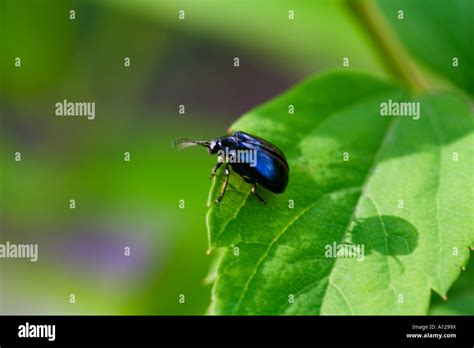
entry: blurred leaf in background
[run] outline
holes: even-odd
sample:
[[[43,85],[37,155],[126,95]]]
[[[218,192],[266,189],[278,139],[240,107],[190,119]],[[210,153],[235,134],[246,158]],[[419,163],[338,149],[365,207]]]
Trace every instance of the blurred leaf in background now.
[[[365,36],[353,23],[350,15],[347,11],[342,0],[298,0],[274,0],[270,2],[262,0],[227,1],[211,0],[190,1],[184,0],[137,0],[132,2],[125,0],[106,1],[112,7],[119,7],[129,11],[135,11],[148,18],[157,19],[168,27],[203,37],[210,37],[224,47],[230,45],[232,57],[237,56],[251,57],[276,70],[292,76],[305,76],[316,71],[334,67],[341,67],[343,58],[350,56],[351,67],[359,69],[367,69],[380,74],[384,74],[374,56]],[[180,21],[178,15],[180,10],[185,10],[185,20]],[[293,11],[293,20],[289,20],[290,11]],[[244,58],[243,65],[247,64]]]
[[[441,0],[377,0],[386,18],[399,36],[402,42],[419,62],[447,79],[462,89],[472,94],[474,93],[474,50],[472,46],[474,35],[474,27],[472,23],[474,16],[474,2],[467,0],[454,0],[449,2]]]

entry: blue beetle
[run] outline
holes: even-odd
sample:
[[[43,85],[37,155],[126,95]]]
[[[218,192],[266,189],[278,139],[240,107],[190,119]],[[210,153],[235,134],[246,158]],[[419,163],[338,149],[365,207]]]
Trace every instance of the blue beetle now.
[[[226,178],[223,187],[219,196],[216,200],[217,204],[220,204],[226,191],[229,179],[230,173],[229,167],[243,178],[244,181],[253,185],[252,191],[261,202],[265,203],[265,201],[257,192],[257,184],[265,188],[274,193],[284,193],[289,179],[289,167],[285,156],[281,150],[273,144],[263,139],[241,131],[236,131],[231,135],[219,137],[209,141],[201,141],[186,139],[175,140],[174,145],[183,148],[190,146],[199,145],[207,148],[210,155],[218,154],[218,162],[211,171],[211,178],[214,177],[219,168],[224,164]]]

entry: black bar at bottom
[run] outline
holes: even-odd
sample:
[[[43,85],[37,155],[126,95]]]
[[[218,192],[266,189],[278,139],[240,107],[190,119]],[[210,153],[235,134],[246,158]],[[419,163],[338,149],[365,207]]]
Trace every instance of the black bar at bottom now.
[[[436,345],[440,344],[474,346],[474,317],[464,316],[449,317],[393,316],[389,317],[373,316],[344,317],[340,316],[306,317],[273,317],[185,316],[181,317],[151,316],[0,316],[0,347],[7,348],[11,345],[32,345],[97,344],[162,344],[189,343],[193,344],[256,343],[260,344],[275,343],[294,344],[298,343],[325,344],[391,344]],[[54,341],[52,335],[52,326],[47,327],[42,325],[54,325]],[[35,336],[40,334],[47,337],[18,337],[21,336]]]

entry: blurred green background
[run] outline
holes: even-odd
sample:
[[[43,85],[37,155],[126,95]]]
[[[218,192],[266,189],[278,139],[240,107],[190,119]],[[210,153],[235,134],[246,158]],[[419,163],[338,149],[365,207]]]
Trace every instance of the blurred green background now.
[[[210,171],[215,161],[202,148],[180,153],[170,147],[172,140],[183,137],[209,139],[224,134],[229,125],[244,112],[283,91],[301,79],[329,68],[342,68],[343,57],[350,57],[350,69],[366,70],[383,75],[369,42],[340,1],[249,0],[235,1],[138,1],[36,1],[0,0],[1,123],[0,132],[0,242],[39,243],[39,261],[5,259],[0,262],[0,314],[204,314],[210,301],[210,286],[203,283],[214,256],[206,256],[207,242],[205,217]],[[55,116],[55,104],[64,100],[96,102],[96,120]],[[22,162],[14,162],[14,152],[21,152]],[[178,10],[185,10],[185,20],[178,20]],[[240,57],[240,67],[233,67],[233,57]],[[76,209],[69,209],[69,199],[76,199]],[[131,162],[123,161],[126,151],[131,152]],[[178,114],[179,104],[185,105],[185,115]],[[294,10],[295,20],[288,20],[288,10]],[[130,57],[131,67],[124,67],[124,57]],[[76,294],[76,303],[69,303],[69,294]],[[21,57],[21,67],[15,67],[15,57]],[[185,199],[185,209],[179,209],[179,199]],[[131,256],[123,255],[126,246],[131,247]],[[179,294],[185,294],[185,303],[178,302]],[[70,20],[70,10],[75,10],[75,19]]]

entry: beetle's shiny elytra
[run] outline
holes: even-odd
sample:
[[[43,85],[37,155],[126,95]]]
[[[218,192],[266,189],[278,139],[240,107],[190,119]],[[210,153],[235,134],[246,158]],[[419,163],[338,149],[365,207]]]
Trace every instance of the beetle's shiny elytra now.
[[[216,201],[219,204],[222,200],[228,184],[230,173],[230,168],[242,177],[244,181],[253,185],[252,191],[259,200],[265,203],[264,199],[257,193],[257,184],[265,188],[274,193],[284,193],[289,179],[289,167],[286,159],[282,151],[275,145],[263,139],[244,132],[236,131],[233,135],[216,138],[210,141],[199,141],[187,139],[180,139],[173,143],[181,148],[190,146],[199,145],[207,148],[210,154],[218,154],[219,158],[218,162],[211,171],[211,178],[214,176],[219,168],[224,164],[226,178],[220,194]],[[230,161],[221,154],[231,152],[232,154],[245,152],[254,154],[254,162]]]

